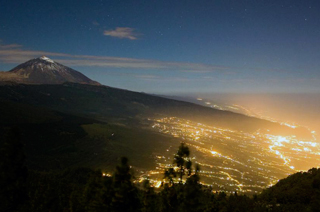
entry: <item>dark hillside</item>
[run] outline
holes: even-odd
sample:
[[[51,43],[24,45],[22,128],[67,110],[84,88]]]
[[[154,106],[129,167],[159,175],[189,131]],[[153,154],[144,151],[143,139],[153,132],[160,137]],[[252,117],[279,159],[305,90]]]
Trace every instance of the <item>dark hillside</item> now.
[[[299,172],[279,181],[278,183],[270,188],[266,189],[260,196],[262,200],[273,204],[277,204],[279,208],[283,211],[319,211],[320,205],[320,169],[313,168],[306,172]]]
[[[154,168],[154,154],[165,151],[166,146],[171,145],[178,145],[179,141],[165,135],[134,127],[127,127],[110,124],[92,119],[82,117],[68,114],[41,107],[10,101],[6,101],[0,100],[0,110],[5,111],[0,117],[0,132],[1,138],[10,127],[17,127],[21,133],[21,138],[27,157],[27,164],[29,168],[39,170],[47,170],[62,169],[72,167],[83,167],[98,168],[111,171],[119,158],[125,154],[131,157],[133,165],[138,169],[149,169]],[[0,138],[0,146],[4,142]],[[139,146],[139,150],[135,147]]]
[[[199,122],[220,127],[226,127],[237,130],[242,130],[251,132],[260,129],[268,129],[279,134],[303,134],[303,130],[292,129],[275,123],[231,112],[218,110],[201,106],[195,104],[168,99],[136,92],[113,88],[105,86],[96,86],[68,83],[61,85],[20,85],[14,86],[6,85],[0,87],[0,99],[13,102],[40,106],[63,112],[84,116],[103,121],[114,121],[125,120],[125,125],[131,122],[135,125],[143,119],[151,117],[158,117],[173,116],[188,119]]]

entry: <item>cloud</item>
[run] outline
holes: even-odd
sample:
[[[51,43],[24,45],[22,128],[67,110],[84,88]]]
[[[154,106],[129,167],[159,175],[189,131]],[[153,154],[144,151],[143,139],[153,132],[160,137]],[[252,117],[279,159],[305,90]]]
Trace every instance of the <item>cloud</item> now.
[[[145,81],[162,82],[164,81],[169,82],[186,82],[191,81],[191,80],[185,77],[170,77],[166,76],[150,75],[143,75],[137,74],[139,75],[134,74],[132,76],[140,79]],[[194,80],[193,78],[192,80]]]
[[[136,33],[134,28],[124,27],[117,27],[116,29],[112,30],[105,30],[103,34],[107,36],[116,37],[116,38],[125,39],[136,40],[140,34]]]
[[[172,62],[155,60],[141,59],[118,57],[101,56],[83,55],[74,55],[62,53],[39,51],[27,50],[23,49],[21,45],[14,44],[8,45],[0,45],[0,62],[11,64],[9,63],[16,64],[21,63],[31,59],[39,57],[45,55],[53,59],[58,62],[69,66],[114,68],[135,69],[142,70],[140,69],[156,70],[171,71],[175,71],[184,72],[188,70],[201,73],[214,72],[220,71],[227,72],[228,67],[223,67],[197,63],[177,62]]]
[[[152,75],[135,75],[135,77],[148,80],[161,79],[161,77],[160,76]]]
[[[2,45],[0,43],[0,49],[10,49],[21,48],[22,46],[23,45],[16,44]],[[1,43],[1,39],[0,41]]]

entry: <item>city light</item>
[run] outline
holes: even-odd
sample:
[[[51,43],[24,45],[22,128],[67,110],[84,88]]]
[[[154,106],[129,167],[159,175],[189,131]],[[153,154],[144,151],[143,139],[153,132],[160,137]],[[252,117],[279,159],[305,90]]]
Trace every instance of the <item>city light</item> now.
[[[293,135],[292,136],[274,135],[268,130],[264,132],[260,130],[252,133],[244,132],[226,128],[205,125],[205,124],[175,117],[166,117],[159,119],[148,119],[153,120],[152,129],[157,131],[183,140],[190,149],[194,158],[193,163],[199,164],[201,167],[200,175],[202,184],[211,186],[215,190],[229,192],[235,191],[247,193],[256,193],[269,186],[275,184],[279,180],[297,171],[303,170],[307,170],[311,167],[317,167],[320,163],[320,150],[319,146],[315,140],[302,140]],[[170,147],[167,148],[166,154],[155,156],[157,163],[156,171],[150,171],[148,174],[150,178],[154,177],[153,184],[156,187],[160,185],[163,179],[163,174],[166,169],[171,168],[178,168],[173,166],[172,156],[176,153],[176,149]]]

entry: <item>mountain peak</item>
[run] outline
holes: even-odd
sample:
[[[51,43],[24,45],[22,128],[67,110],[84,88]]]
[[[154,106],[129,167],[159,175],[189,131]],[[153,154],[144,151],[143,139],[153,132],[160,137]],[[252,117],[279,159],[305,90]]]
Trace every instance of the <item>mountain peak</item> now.
[[[47,62],[53,63],[55,62],[51,59],[45,56],[42,56],[37,59],[48,61]]]
[[[0,81],[10,81],[19,83],[30,84],[61,84],[67,82],[96,85],[100,85],[101,84],[90,79],[81,73],[73,69],[56,62],[49,58],[45,56],[41,56],[41,57],[33,59],[21,64],[9,71],[0,73]]]

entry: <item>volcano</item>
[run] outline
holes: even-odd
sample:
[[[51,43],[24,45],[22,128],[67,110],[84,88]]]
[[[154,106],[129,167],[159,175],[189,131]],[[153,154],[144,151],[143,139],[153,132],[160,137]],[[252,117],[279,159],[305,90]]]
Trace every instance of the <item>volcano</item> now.
[[[95,85],[100,85],[100,83],[92,80],[81,73],[80,72],[68,67],[54,61],[46,56],[43,56],[38,58],[32,59],[26,62],[19,65],[11,70],[7,72],[0,72],[0,81],[8,81],[25,84],[61,84],[67,82]]]

